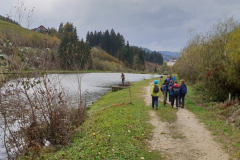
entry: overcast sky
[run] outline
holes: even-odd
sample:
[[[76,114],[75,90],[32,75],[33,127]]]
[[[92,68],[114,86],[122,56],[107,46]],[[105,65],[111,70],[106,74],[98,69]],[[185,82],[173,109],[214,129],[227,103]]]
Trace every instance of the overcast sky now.
[[[235,20],[240,21],[240,0],[23,0],[28,11],[35,7],[33,14],[33,23],[30,28],[35,28],[41,25],[58,29],[60,23],[70,22],[77,27],[77,31],[80,39],[83,38],[85,39],[87,31],[106,31],[107,29],[111,30],[113,28],[116,33],[118,32],[124,36],[126,41],[128,40],[131,46],[132,45],[149,48],[150,50],[163,51],[178,51],[185,46],[189,37],[189,30],[195,30],[195,32],[206,32],[212,25],[225,17],[234,17]],[[11,15],[12,19],[15,19],[13,6],[16,6],[18,0],[0,0],[0,15],[6,16],[7,14]],[[27,28],[27,22],[23,21],[21,25]],[[28,16],[26,11],[24,19]]]

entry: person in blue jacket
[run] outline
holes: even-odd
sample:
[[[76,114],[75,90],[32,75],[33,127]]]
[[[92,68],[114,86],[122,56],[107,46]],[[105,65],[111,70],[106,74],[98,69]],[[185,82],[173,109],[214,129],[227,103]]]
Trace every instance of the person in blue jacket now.
[[[172,78],[173,83],[175,83],[176,77],[174,75]]]
[[[183,79],[179,81],[181,82],[179,89],[180,87],[179,94],[179,105],[182,107],[180,108],[184,108],[185,95],[187,94],[187,86],[185,84]]]
[[[168,86],[169,96],[169,102],[172,103],[173,97],[173,86],[174,84],[172,80],[171,79]]]

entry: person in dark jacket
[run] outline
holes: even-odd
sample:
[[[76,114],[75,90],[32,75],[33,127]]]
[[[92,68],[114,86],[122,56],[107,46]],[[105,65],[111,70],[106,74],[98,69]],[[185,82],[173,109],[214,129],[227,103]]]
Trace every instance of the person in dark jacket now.
[[[123,84],[124,84],[125,78],[125,77],[124,73],[121,73],[122,83]]]
[[[173,98],[171,106],[173,107],[174,106],[174,102],[176,99],[176,108],[177,110],[179,106],[178,102],[179,98],[179,89],[180,91],[178,83],[176,80],[173,87]]]
[[[163,94],[163,99],[164,105],[166,105],[167,99],[168,90],[168,86],[169,82],[168,83],[167,78],[162,85],[161,88],[161,90]]]
[[[187,86],[185,84],[183,79],[179,81],[181,82],[179,89],[180,87],[179,94],[179,103],[182,109],[183,108],[184,108],[185,95],[187,94]]]
[[[171,79],[168,86],[169,98],[169,102],[172,103],[173,97],[173,85],[174,85],[172,80]]]

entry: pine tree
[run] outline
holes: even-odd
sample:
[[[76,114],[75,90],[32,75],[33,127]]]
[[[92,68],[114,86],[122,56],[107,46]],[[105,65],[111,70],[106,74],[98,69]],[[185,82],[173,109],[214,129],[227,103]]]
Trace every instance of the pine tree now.
[[[63,23],[60,23],[60,25],[58,31],[58,38],[62,40],[64,35],[63,34],[64,30]]]

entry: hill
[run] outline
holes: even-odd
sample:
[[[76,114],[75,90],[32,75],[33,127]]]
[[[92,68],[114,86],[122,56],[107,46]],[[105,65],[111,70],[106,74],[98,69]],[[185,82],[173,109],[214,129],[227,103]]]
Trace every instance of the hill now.
[[[15,24],[20,26],[20,24],[8,17],[5,17],[0,15],[0,20],[2,20],[10,23]]]
[[[91,53],[93,60],[93,68],[98,70],[115,71],[119,72],[122,71],[126,70],[126,68],[122,61],[120,61],[116,58],[112,56],[105,51],[98,47],[94,47],[91,49]]]
[[[164,62],[165,61],[169,61],[170,58],[175,58],[179,57],[179,53],[178,52],[164,51],[155,51],[158,52],[160,54],[162,54]],[[154,52],[149,49],[147,48],[142,48],[143,50],[147,52],[151,53]]]
[[[39,33],[35,31],[30,30],[22,27],[18,25],[13,24],[2,20],[0,20],[0,38],[5,41],[8,40],[9,40],[15,45],[24,47],[45,48],[51,48],[55,45],[60,43],[60,40],[56,37],[52,37],[48,35]]]

